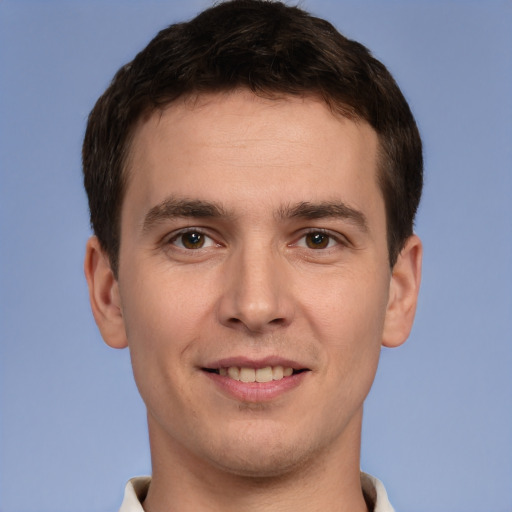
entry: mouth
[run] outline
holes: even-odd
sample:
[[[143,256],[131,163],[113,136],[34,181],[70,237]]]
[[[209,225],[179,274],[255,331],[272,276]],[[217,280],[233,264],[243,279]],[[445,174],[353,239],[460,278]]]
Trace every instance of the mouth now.
[[[275,366],[267,366],[259,368],[234,366],[215,368],[202,368],[202,370],[208,373],[215,374],[225,378],[246,383],[265,383],[275,381],[279,381],[310,370],[306,368],[296,369],[290,367],[277,365]]]

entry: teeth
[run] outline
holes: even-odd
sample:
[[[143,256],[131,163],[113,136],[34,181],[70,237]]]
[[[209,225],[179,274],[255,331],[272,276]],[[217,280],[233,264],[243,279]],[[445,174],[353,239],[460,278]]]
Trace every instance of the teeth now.
[[[262,383],[274,380],[280,380],[285,377],[290,377],[293,373],[293,368],[280,366],[269,366],[257,369],[245,367],[236,367],[220,368],[218,373],[222,376],[226,376],[234,380],[235,380],[247,383],[256,382]]]
[[[265,382],[269,382],[273,380],[273,374],[272,369],[269,365],[269,367],[261,368],[262,369],[257,369],[255,373],[255,378],[256,382],[260,382],[261,383]]]
[[[229,377],[235,380],[240,380],[240,371],[238,367],[229,367],[227,371]]]
[[[272,369],[273,379],[274,380],[279,380],[283,378],[284,374],[284,370],[282,366],[277,366]]]
[[[250,368],[240,368],[239,380],[246,383],[251,382],[255,382],[256,378],[256,372],[254,369]]]

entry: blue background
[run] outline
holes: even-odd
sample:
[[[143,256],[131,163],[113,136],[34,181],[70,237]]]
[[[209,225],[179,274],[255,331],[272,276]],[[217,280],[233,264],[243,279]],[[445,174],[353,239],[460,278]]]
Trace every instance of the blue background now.
[[[367,403],[363,436],[362,467],[383,480],[398,512],[511,512],[512,504],[512,3],[508,1],[350,1],[304,0],[303,7],[331,20],[343,33],[366,44],[392,71],[412,106],[425,141],[426,186],[416,228],[425,245],[424,273],[417,320],[410,339],[402,348],[383,351],[380,370]],[[118,510],[126,479],[150,471],[144,408],[133,383],[128,352],[111,350],[102,343],[90,313],[82,266],[85,242],[89,234],[86,199],[81,184],[80,147],[88,112],[117,69],[145,45],[158,29],[199,12],[209,1],[50,1],[2,0],[0,6],[0,512],[102,512]]]

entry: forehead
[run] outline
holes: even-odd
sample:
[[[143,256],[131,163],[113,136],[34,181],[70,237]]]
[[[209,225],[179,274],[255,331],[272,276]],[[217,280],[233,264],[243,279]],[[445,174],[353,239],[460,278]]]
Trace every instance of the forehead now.
[[[375,132],[365,121],[356,121],[334,114],[323,101],[315,97],[295,97],[263,98],[244,90],[236,92],[211,94],[180,100],[140,121],[134,132],[127,165],[128,185],[123,208],[135,201],[142,209],[163,201],[166,195],[177,195],[216,201],[220,195],[229,200],[240,199],[246,207],[254,201],[277,207],[276,200],[291,202],[337,200],[339,195],[352,195],[351,199],[340,198],[347,202],[363,201],[363,190],[381,196],[377,184],[377,156],[378,140]]]

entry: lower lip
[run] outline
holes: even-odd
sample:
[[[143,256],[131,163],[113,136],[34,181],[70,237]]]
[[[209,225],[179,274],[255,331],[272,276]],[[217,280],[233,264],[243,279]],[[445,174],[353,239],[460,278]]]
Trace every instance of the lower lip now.
[[[299,386],[304,379],[311,372],[307,371],[302,372],[277,380],[263,383],[253,382],[247,383],[235,380],[228,377],[213,373],[203,371],[204,374],[216,384],[224,393],[238,401],[256,403],[268,402],[273,400]]]

